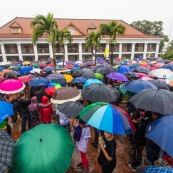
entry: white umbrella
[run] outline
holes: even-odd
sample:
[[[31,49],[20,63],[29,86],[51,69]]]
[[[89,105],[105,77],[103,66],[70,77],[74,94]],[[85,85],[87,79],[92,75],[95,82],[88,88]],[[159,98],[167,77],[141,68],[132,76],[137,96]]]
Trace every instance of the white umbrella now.
[[[33,74],[36,73],[40,73],[42,70],[38,68],[35,68],[29,72]]]
[[[59,63],[56,64],[58,65],[63,65],[63,62],[59,62]],[[64,65],[68,65],[65,63],[64,61]]]
[[[169,78],[173,78],[173,72],[172,71],[168,69],[165,69],[161,68],[163,69],[158,69],[150,71],[149,75],[150,74],[151,74],[159,78],[163,78],[168,79]]]

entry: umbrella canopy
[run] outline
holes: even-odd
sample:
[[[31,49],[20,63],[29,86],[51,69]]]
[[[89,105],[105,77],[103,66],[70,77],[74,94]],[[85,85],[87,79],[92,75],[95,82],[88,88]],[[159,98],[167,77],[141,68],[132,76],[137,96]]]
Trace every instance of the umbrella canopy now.
[[[67,83],[71,82],[73,79],[73,77],[71,75],[67,74],[63,74],[64,78],[65,78]]]
[[[140,79],[138,80],[134,80],[129,82],[124,85],[124,88],[128,91],[132,92],[133,93],[137,93],[143,90],[148,89],[157,89],[157,87],[152,83],[148,81],[145,81]]]
[[[15,71],[19,71],[20,69],[20,67],[16,66],[13,66],[9,67],[9,69]]]
[[[52,63],[50,63],[46,66],[49,66],[54,67],[54,64]]]
[[[5,94],[14,94],[23,90],[24,90],[25,86],[26,85],[22,82],[18,80],[14,79],[9,79],[5,80],[1,82],[0,83],[0,93]]]
[[[40,77],[38,78],[34,78],[27,84],[30,86],[45,86],[49,84],[50,82],[50,80],[46,78]]]
[[[173,168],[169,167],[161,166],[149,166],[142,172],[145,173],[173,173]]]
[[[91,79],[96,79],[95,75],[93,74],[95,73],[86,73],[81,76],[82,78]]]
[[[58,88],[60,89],[56,90],[51,99],[51,102],[55,104],[62,104],[69,101],[76,101],[80,99],[81,98],[81,94],[80,91],[72,87],[61,87],[63,88]]]
[[[91,117],[86,123],[100,130],[102,130],[106,131],[110,133],[117,134],[131,134],[132,132],[132,130],[130,124],[128,120],[122,111],[118,109],[112,105],[110,103],[99,108]]]
[[[53,96],[54,92],[59,88],[61,88],[61,86],[62,85],[58,84],[52,82],[48,84],[47,88],[44,89],[44,90],[49,96]]]
[[[112,72],[113,73],[109,73],[106,77],[107,77],[114,80],[120,81],[124,81],[124,82],[128,81],[128,80],[125,75],[124,75],[120,73]]]
[[[128,78],[139,78],[138,74],[134,72],[128,72],[123,74]]]
[[[29,61],[25,61],[21,64],[24,65],[28,65],[32,63]]]
[[[36,73],[40,74],[42,70],[38,68],[34,68],[34,69],[30,71],[30,73],[35,74]]]
[[[112,72],[116,72],[118,70],[116,68],[110,67],[104,67],[96,69],[96,72],[101,74],[106,75]]]
[[[52,80],[63,79],[64,79],[64,76],[61,74],[51,74],[47,76],[48,79],[52,81]]]
[[[83,104],[82,104],[79,102],[70,101],[65,103],[64,103],[57,108],[58,110],[70,118],[76,118],[79,114],[84,108]]]
[[[165,151],[172,157],[173,157],[173,146],[172,148],[173,140],[173,135],[169,135],[171,134],[169,133],[173,131],[173,115],[168,115],[163,117],[162,117],[155,121],[154,121],[150,124],[149,125],[146,132],[146,137],[153,141],[155,143],[159,146]]]
[[[0,100],[0,123],[6,119],[10,116],[14,114],[13,109],[13,105],[7,102]]]
[[[48,65],[44,62],[40,62],[39,65],[41,67],[46,67]]]
[[[96,78],[98,79],[102,79],[104,76],[102,74],[98,73],[94,73]]]
[[[131,72],[131,70],[129,66],[125,65],[121,65],[119,66],[118,67],[118,72],[122,74],[129,72]]]
[[[62,79],[52,79],[51,81],[55,83],[60,84],[62,86],[67,86],[67,82],[66,82],[65,78],[60,78]]]
[[[168,69],[172,71],[173,71],[173,65],[171,64],[166,64],[162,66],[161,67],[161,68]]]
[[[13,166],[9,171],[9,173],[17,173],[21,172],[30,173],[38,173],[38,172],[42,173],[46,173],[50,172],[55,173],[62,173],[66,172],[70,165],[71,160],[74,149],[74,144],[70,135],[71,134],[59,125],[57,124],[40,124],[34,128],[24,133],[15,144],[14,149],[12,161],[12,166]]]
[[[129,97],[133,96],[135,93],[129,91],[125,89],[125,82],[123,85],[122,83],[119,87],[120,92],[125,95]]]
[[[68,65],[64,62],[65,63],[61,62],[60,62],[56,64],[59,66],[66,65]]]
[[[82,90],[82,96],[86,99],[92,102],[105,102],[110,103],[116,101],[119,97],[119,91],[118,94],[110,87],[107,86],[102,84],[93,84],[91,85],[90,85],[86,87]]]
[[[2,173],[6,173],[7,171],[11,166],[12,160],[12,156],[15,142],[8,133],[4,130],[0,130],[0,172]]]
[[[22,67],[19,72],[21,75],[29,73],[33,68],[29,66],[25,66],[27,67]]]
[[[26,76],[22,76],[18,77],[18,80],[22,81],[20,82],[26,83],[30,82],[33,78],[33,76],[31,75],[24,75]]]
[[[104,84],[104,83],[97,79],[89,79],[84,83],[83,88],[84,88],[92,84]]]
[[[3,67],[0,67],[0,72],[1,72],[5,69]]]
[[[44,73],[45,72],[49,72],[54,71],[54,68],[50,66],[47,66],[43,68]]]
[[[168,85],[164,82],[163,82],[160,80],[150,80],[150,82],[154,84],[154,85],[158,87],[158,89],[165,89],[169,90],[169,89]]]
[[[173,112],[173,94],[171,91],[163,89],[149,89],[140,92],[136,94],[129,99],[129,102],[133,104],[136,108],[142,109],[154,112],[159,113],[163,115],[172,114]]]
[[[72,83],[85,83],[87,79],[85,78],[79,77],[74,78],[71,82]]]
[[[159,69],[158,69],[150,71],[149,75],[150,74],[151,74],[159,78],[167,78],[165,79],[169,78],[172,78],[173,76],[173,72],[171,70],[167,69],[161,69],[163,68]]]
[[[140,66],[136,68],[135,67],[134,71],[147,74],[151,71],[149,69],[145,67]]]

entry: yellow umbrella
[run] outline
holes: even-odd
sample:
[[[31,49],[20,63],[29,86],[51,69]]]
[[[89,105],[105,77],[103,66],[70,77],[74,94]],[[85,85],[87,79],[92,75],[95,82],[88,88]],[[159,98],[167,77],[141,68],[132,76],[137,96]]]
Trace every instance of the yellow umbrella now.
[[[63,74],[64,78],[65,78],[67,83],[71,82],[73,79],[73,77],[71,75],[67,74]]]
[[[21,64],[24,65],[28,65],[32,63],[28,61],[27,61],[25,61]]]

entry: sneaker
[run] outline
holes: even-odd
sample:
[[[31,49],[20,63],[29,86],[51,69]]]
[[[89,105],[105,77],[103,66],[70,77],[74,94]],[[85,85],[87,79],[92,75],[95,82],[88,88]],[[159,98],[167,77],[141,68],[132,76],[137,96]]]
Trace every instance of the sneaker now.
[[[98,148],[97,144],[95,142],[93,143],[90,144],[95,148]]]
[[[84,165],[80,162],[80,163],[76,165],[77,170],[78,169],[81,169]]]

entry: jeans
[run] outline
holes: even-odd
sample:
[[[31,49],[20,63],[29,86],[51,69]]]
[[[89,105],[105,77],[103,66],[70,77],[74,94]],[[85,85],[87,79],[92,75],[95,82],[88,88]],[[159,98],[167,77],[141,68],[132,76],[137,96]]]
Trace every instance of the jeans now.
[[[24,133],[25,131],[26,125],[27,119],[28,121],[28,128],[31,129],[31,117],[29,115],[23,114],[22,115],[22,126],[21,133]]]

